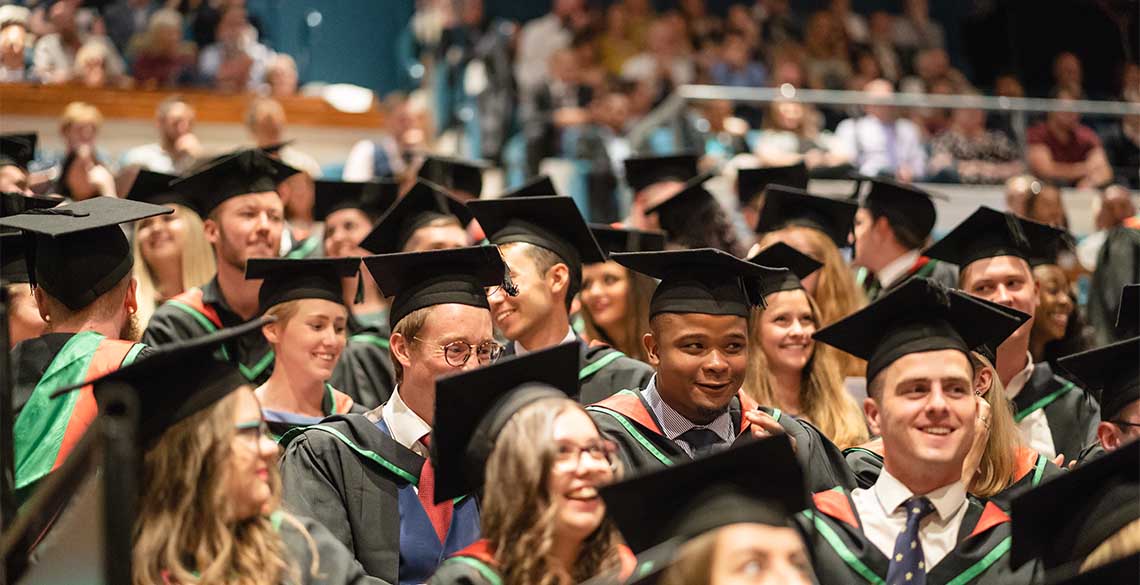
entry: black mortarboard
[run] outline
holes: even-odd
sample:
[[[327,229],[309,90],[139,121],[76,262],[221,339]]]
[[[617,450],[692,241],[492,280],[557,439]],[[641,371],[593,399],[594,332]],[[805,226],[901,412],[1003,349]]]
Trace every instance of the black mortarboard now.
[[[55,207],[64,202],[62,198],[33,196],[29,196],[19,193],[0,193],[0,217],[7,217],[20,214],[35,209],[43,209]]]
[[[555,196],[560,195],[548,175],[540,175],[521,185],[502,193],[501,198],[523,197],[546,196]]]
[[[760,233],[777,230],[789,225],[804,226],[816,229],[829,236],[840,249],[849,245],[848,239],[858,207],[854,202],[812,195],[805,191],[779,185],[769,185],[765,193],[764,201],[755,232]]]
[[[665,249],[666,237],[664,232],[656,231],[645,231],[621,227],[614,227],[603,224],[590,224],[589,227],[595,239],[603,251],[607,254],[633,252],[661,251]]]
[[[1028,260],[1034,257],[1043,258],[1055,253],[1057,242],[1067,236],[1062,230],[983,206],[979,208],[940,240],[924,252],[926,256],[958,265],[962,269],[975,261],[998,256],[1014,256]]]
[[[754,441],[697,460],[647,473],[601,488],[599,493],[605,502],[607,515],[614,521],[630,548],[637,554],[672,538],[688,539],[717,528],[738,523],[754,523],[790,527],[792,517],[806,507],[808,501],[802,472],[787,437],[783,435]]]
[[[725,252],[710,248],[686,250],[612,254],[611,259],[632,270],[660,280],[650,302],[650,317],[663,313],[693,313],[713,315],[733,315],[748,318],[752,306],[763,306],[763,296],[760,290],[760,281],[782,274],[786,269],[764,267],[735,257]]]
[[[634,192],[640,191],[651,185],[659,182],[672,181],[686,182],[698,174],[698,154],[676,154],[676,155],[636,157],[627,158],[624,162],[625,176],[626,181]]]
[[[455,217],[462,226],[466,226],[472,219],[471,211],[460,201],[447,193],[443,187],[421,179],[403,196],[392,204],[361,243],[362,248],[376,254],[391,254],[402,252],[408,241],[417,230],[440,218]]]
[[[763,266],[777,268],[787,268],[788,271],[761,280],[761,291],[764,296],[778,292],[802,289],[802,280],[823,266],[823,264],[782,242],[778,242],[749,257],[748,261]]]
[[[0,226],[0,278],[6,283],[29,283],[29,277],[26,259],[26,238],[17,229]],[[63,199],[42,197],[29,197],[19,193],[0,193],[0,217],[6,217],[23,213],[33,209],[44,209],[54,207],[62,203]]]
[[[321,299],[344,304],[342,279],[353,277],[358,274],[361,259],[356,257],[340,258],[295,259],[281,258],[255,258],[247,261],[245,278],[262,280],[258,296],[259,314],[283,302],[301,299]]]
[[[687,226],[701,217],[701,212],[708,207],[719,205],[714,196],[705,188],[704,183],[716,175],[710,172],[701,174],[688,180],[682,189],[645,210],[646,215],[656,213],[661,227],[668,234],[675,234],[683,231]]]
[[[39,287],[73,311],[82,309],[118,284],[132,269],[133,257],[129,241],[118,225],[173,212],[167,207],[109,197],[97,197],[83,201],[47,209],[36,209],[22,214],[0,219],[0,226],[24,230],[27,260],[31,285]]]
[[[582,264],[602,262],[606,259],[573,200],[569,197],[553,196],[473,201],[469,203],[469,207],[492,243],[500,245],[510,243],[523,242],[538,246],[554,252],[570,267],[572,274],[580,272]]]
[[[291,139],[290,140],[286,140],[260,147],[258,148],[267,154],[275,157],[279,155],[281,149],[292,144],[295,141]]]
[[[876,217],[886,217],[894,230],[904,230],[920,241],[925,241],[930,234],[936,222],[936,211],[932,198],[932,194],[916,187],[881,178],[868,178],[871,187],[861,206],[866,208]]]
[[[802,162],[789,166],[752,168],[739,169],[737,176],[737,193],[741,205],[746,205],[756,198],[760,196],[769,185],[779,185],[806,191],[809,180],[807,167]]]
[[[994,366],[997,361],[996,354],[998,348],[1003,343],[1027,321],[1033,316],[1010,307],[975,296],[973,299],[993,309],[1003,313],[1017,321],[1017,327],[1011,329],[1007,328],[997,329],[993,332],[993,337],[985,340],[981,345],[973,347],[972,351],[982,354]]]
[[[371,218],[378,218],[394,204],[398,196],[399,182],[388,180],[379,180],[363,182],[350,182],[326,180],[316,180],[315,185],[315,196],[313,210],[313,218],[317,221],[323,221],[335,211],[352,208],[361,210]]]
[[[1140,518],[1140,445],[1134,441],[1100,458],[1083,464],[1046,482],[1014,499],[1012,503],[1012,535],[1011,564],[1015,569],[1031,559],[1040,558],[1047,570],[1082,560],[1098,546],[1124,526]]]
[[[489,309],[485,287],[505,285],[506,269],[499,251],[494,245],[461,248],[390,254],[365,257],[364,262],[383,295],[393,297],[389,315],[389,322],[392,329],[407,315],[419,309],[442,304],[460,304]]]
[[[1003,312],[990,307],[971,296],[947,289],[935,282],[924,278],[912,278],[865,308],[815,332],[813,338],[867,361],[866,379],[871,382],[877,374],[899,358],[912,353],[954,349],[968,355],[971,350],[1003,334],[1007,336],[1021,325],[1019,320]]]
[[[1081,572],[1076,575],[1062,575],[1057,578],[1051,578],[1045,585],[1095,585],[1118,584],[1122,585],[1140,583],[1140,553],[1134,553],[1089,570]]]
[[[230,198],[241,195],[275,191],[282,181],[299,171],[271,157],[260,149],[246,149],[218,157],[194,172],[172,182],[171,187],[191,201],[202,216],[206,217],[219,205]]]
[[[1061,358],[1057,363],[1079,381],[1084,389],[1091,391],[1100,391],[1100,408],[1102,420],[1111,421],[1128,405],[1140,399],[1140,336],[1128,339]]]
[[[193,206],[185,195],[176,192],[171,183],[179,178],[177,176],[141,169],[137,174],[126,196],[127,199],[160,205],[175,203],[187,206]]]
[[[1135,335],[1140,332],[1140,284],[1129,284],[1122,287],[1115,326],[1118,335]]]
[[[435,471],[435,499],[437,503],[479,491],[483,485],[486,464],[501,431],[513,415],[527,405],[544,398],[567,398],[578,395],[579,377],[580,342],[574,341],[550,348],[503,360],[481,368],[439,379],[436,383],[435,416],[432,435],[431,458]]]
[[[34,159],[37,141],[37,135],[33,133],[0,134],[0,166],[15,166],[27,171],[29,163]]]
[[[458,192],[478,199],[481,195],[483,179],[483,173],[490,165],[487,161],[465,159],[433,155],[428,155],[424,161],[418,172],[418,177],[434,183],[454,192]]]

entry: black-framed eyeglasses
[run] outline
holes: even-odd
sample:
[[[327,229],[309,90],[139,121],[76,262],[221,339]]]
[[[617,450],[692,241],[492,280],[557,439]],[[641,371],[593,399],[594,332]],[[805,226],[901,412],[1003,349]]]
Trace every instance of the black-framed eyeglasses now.
[[[555,453],[555,465],[569,469],[577,469],[581,462],[584,453],[596,462],[604,462],[612,464],[613,456],[616,451],[616,444],[607,440],[588,441],[582,445],[560,442]]]
[[[271,433],[268,424],[265,420],[261,419],[262,420],[252,421],[236,424],[235,427],[237,437],[254,444],[264,437],[271,437]]]
[[[1110,420],[1109,422],[1116,425],[1120,426],[1140,428],[1140,423],[1131,422],[1119,420]]]
[[[413,339],[437,348],[442,351],[446,361],[450,366],[458,368],[464,366],[468,362],[473,352],[480,365],[486,365],[497,359],[502,353],[503,347],[495,341],[487,341],[477,345],[473,345],[461,340],[457,340],[444,345],[440,345],[418,337],[413,337]]]

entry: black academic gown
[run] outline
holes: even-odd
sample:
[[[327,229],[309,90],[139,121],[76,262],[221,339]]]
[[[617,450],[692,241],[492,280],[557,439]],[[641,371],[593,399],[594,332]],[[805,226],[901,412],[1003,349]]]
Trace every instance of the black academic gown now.
[[[291,522],[278,513],[273,519],[292,561],[300,574],[298,585],[381,585],[385,582],[369,576],[353,561],[351,553],[320,523],[308,518],[293,516],[292,520],[300,524],[308,534],[306,535]],[[294,579],[287,579],[285,583],[294,583]],[[317,566],[312,565],[314,560],[318,561]]]
[[[680,446],[665,435],[660,424],[639,390],[623,390],[610,398],[589,406],[587,410],[603,434],[617,445],[617,454],[628,474],[636,474],[692,460]],[[771,408],[763,407],[764,411],[775,417],[788,435],[795,440],[796,457],[804,470],[806,483],[812,491],[832,489],[837,486],[851,488],[855,487],[855,478],[844,462],[842,454],[838,448],[811,424]],[[729,411],[738,440],[751,437],[750,423],[742,416],[744,411],[756,409],[758,405],[742,391],[730,402]]]
[[[954,265],[924,256],[920,256],[916,262],[899,278],[886,288],[881,287],[877,281],[870,283],[866,290],[869,301],[874,301],[887,292],[899,287],[911,279],[916,277],[932,279],[949,289],[956,289],[958,285],[958,270]],[[874,278],[866,274],[865,278]]]
[[[885,582],[890,560],[863,533],[857,511],[847,491],[838,489],[817,493],[814,497],[814,509],[802,513],[796,518],[811,546],[814,568],[819,585],[847,585]],[[958,535],[958,546],[926,573],[926,585],[1028,585],[1036,582],[1033,565],[1026,565],[1014,572],[1009,565],[1009,549],[1012,541],[1010,517],[992,502],[967,496],[967,510]]]
[[[1033,412],[1043,408],[1049,425],[1056,454],[1064,454],[1066,462],[1073,461],[1079,457],[1083,449],[1097,440],[1096,429],[1100,421],[1100,407],[1091,395],[1071,381],[1054,374],[1048,362],[1036,363],[1032,376],[1014,399],[1015,420],[1019,421]]]
[[[348,325],[349,339],[330,380],[333,386],[353,398],[356,403],[367,409],[372,409],[387,401],[395,385],[395,375],[389,350],[389,342],[390,332],[385,329],[365,325],[355,318],[350,317]]]
[[[654,374],[653,368],[643,362],[629,357],[617,350],[607,346],[590,346],[582,340],[579,377],[581,386],[578,400],[581,404],[586,405],[601,401],[624,389],[645,388]],[[515,343],[507,343],[503,357],[515,355]]]

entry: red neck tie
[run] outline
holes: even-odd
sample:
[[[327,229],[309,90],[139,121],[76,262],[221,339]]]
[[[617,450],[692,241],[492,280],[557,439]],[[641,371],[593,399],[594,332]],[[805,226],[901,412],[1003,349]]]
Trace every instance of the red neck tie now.
[[[434,504],[435,485],[434,470],[429,459],[425,459],[421,472],[418,485],[418,495],[422,505],[433,526],[440,542],[444,544],[449,529],[453,513],[453,502],[448,500],[440,504]],[[419,440],[426,446],[430,448],[430,435],[426,435]]]

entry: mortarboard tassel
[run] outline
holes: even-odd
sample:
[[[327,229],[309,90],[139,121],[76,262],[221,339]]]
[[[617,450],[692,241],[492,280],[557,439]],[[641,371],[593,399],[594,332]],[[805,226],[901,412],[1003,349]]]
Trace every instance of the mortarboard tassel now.
[[[510,276],[510,268],[504,264],[504,271],[502,288],[507,295],[513,297],[517,296],[519,292],[517,285],[514,284]]]
[[[365,297],[363,275],[363,269],[357,273],[357,284],[353,304],[356,305],[364,304]]]

